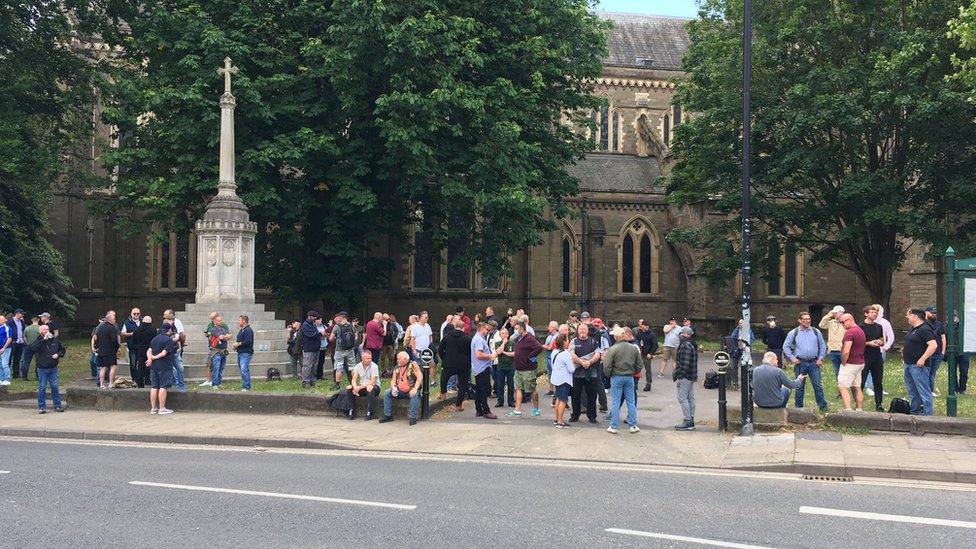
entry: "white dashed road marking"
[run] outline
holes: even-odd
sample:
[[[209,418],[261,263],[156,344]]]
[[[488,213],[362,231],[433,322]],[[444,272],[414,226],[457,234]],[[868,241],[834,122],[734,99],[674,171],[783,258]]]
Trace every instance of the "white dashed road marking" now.
[[[875,513],[804,506],[799,509],[800,513],[873,520],[893,522],[908,523],[976,529],[976,522],[971,522],[954,520]]]
[[[296,494],[289,494],[213,487],[134,481],[129,481],[131,485],[194,491],[256,496],[334,503],[404,510],[415,510],[417,505],[398,504],[392,503],[324,497]]]
[[[772,549],[767,547],[714,540],[676,535],[615,528],[608,528],[605,532],[617,534],[675,541],[705,545],[741,549]]]

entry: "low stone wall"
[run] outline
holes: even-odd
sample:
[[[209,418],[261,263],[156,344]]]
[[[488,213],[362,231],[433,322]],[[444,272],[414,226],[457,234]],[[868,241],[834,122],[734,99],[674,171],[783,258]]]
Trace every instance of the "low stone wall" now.
[[[817,423],[817,415],[810,410],[786,407],[782,409],[771,409],[753,408],[753,426],[756,431],[777,431],[795,425],[808,425]],[[727,405],[727,416],[730,428],[737,429],[741,427],[741,406],[733,405]]]
[[[190,391],[183,393],[170,391],[167,398],[167,407],[177,411],[194,412],[211,412],[283,415],[317,415],[333,417],[341,415],[328,406],[329,395],[300,393],[276,393],[201,391]],[[70,386],[65,392],[68,406],[108,411],[119,410],[147,410],[149,401],[149,389],[99,389],[90,387]],[[394,417],[407,417],[408,401],[396,399],[394,403]],[[366,398],[357,398],[357,409],[361,418],[365,415]],[[430,403],[431,413],[440,410],[447,402],[432,399]],[[382,394],[375,403],[377,417],[382,416]]]
[[[873,412],[840,411],[828,415],[825,420],[827,424],[837,427],[857,428],[881,431],[904,432],[918,435],[929,434],[935,434],[958,435],[976,437],[976,419],[935,416],[919,416]]]

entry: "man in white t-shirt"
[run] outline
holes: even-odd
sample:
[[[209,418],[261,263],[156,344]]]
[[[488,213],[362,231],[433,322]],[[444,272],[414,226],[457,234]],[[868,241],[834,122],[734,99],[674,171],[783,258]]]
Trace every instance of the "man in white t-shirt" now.
[[[356,397],[367,397],[367,404],[366,421],[374,419],[374,402],[380,391],[379,370],[378,366],[372,359],[372,352],[366,348],[362,353],[362,360],[353,367],[351,382],[347,387],[348,394],[352,405],[349,412],[349,419],[354,421],[356,414]]]
[[[432,340],[432,329],[428,323],[429,316],[426,310],[420,312],[417,323],[413,325],[411,332],[411,360],[420,363],[420,357],[419,353],[425,349],[431,348]],[[430,365],[430,379],[437,379],[436,374],[436,352],[434,352],[434,359]],[[437,382],[431,382],[432,386]]]
[[[183,362],[182,357],[184,348],[186,344],[186,337],[183,323],[175,316],[175,312],[171,309],[167,309],[163,314],[164,322],[174,325],[175,330],[172,337],[176,348],[176,352],[173,357],[173,377],[178,392],[186,392]]]

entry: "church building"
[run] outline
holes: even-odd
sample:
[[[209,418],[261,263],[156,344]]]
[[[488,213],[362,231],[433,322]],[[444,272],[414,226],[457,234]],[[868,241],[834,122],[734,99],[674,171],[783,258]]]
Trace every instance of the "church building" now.
[[[594,90],[606,103],[592,115],[597,131],[591,138],[596,148],[582,161],[566,169],[580,180],[581,194],[569,200],[577,215],[570,219],[553,219],[558,229],[542,236],[544,243],[513,256],[513,275],[490,280],[473,270],[447,267],[454,249],[451,244],[436,257],[420,231],[414,232],[415,253],[391,245],[385,249],[397,259],[387,288],[368,291],[361,317],[378,310],[393,312],[404,324],[408,314],[427,309],[438,326],[446,314],[462,304],[472,315],[490,305],[500,314],[508,307],[525,309],[534,326],[543,326],[550,319],[564,320],[570,310],[587,310],[606,321],[636,322],[641,317],[661,326],[672,316],[689,318],[712,337],[730,330],[740,315],[741,280],[718,286],[696,273],[701,254],[688,246],[670,244],[665,237],[673,228],[698,226],[710,215],[707,203],[680,207],[669,203],[662,182],[674,162],[670,150],[675,128],[689,116],[673,100],[676,83],[682,79],[681,60],[688,46],[687,19],[601,12],[615,24],[609,36],[609,52]],[[196,235],[171,233],[164,244],[152,244],[144,234],[124,239],[110,221],[90,215],[81,192],[68,181],[56,196],[49,212],[55,246],[62,252],[80,304],[74,325],[79,329],[92,326],[106,309],[125,311],[135,305],[152,314],[193,301],[196,287]],[[758,322],[772,313],[784,326],[792,326],[799,311],[809,311],[816,319],[835,304],[859,309],[871,299],[850,271],[839,267],[809,263],[800,249],[786,243],[776,247],[769,275],[758,274],[753,285],[753,319]],[[943,302],[934,264],[922,260],[920,250],[896,276],[892,306],[895,310]],[[268,303],[284,321],[301,317],[299,308],[276,303],[271,292],[257,290],[257,299]],[[91,170],[99,172],[96,140],[91,141]]]

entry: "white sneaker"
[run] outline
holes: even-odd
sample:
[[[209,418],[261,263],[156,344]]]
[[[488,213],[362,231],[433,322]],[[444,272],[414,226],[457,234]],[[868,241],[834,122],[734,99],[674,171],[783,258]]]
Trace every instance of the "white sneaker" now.
[[[9,381],[0,381],[0,386],[10,386],[11,384],[11,382]]]
[[[205,381],[197,385],[200,387],[205,387],[212,386],[212,383],[209,381]]]
[[[608,427],[607,430],[608,433],[613,434],[618,434],[618,430],[612,427]]]
[[[882,393],[884,396],[888,396],[889,394],[890,393],[886,391],[882,391]]]
[[[150,415],[157,415],[158,411],[158,409],[156,408],[152,408],[150,412]]]
[[[249,389],[243,388],[242,387],[241,392],[249,392]]]
[[[939,393],[937,391],[933,391],[932,393],[932,397],[935,398],[939,396]]]
[[[165,408],[161,408],[158,412],[158,415],[164,415],[173,414],[174,412],[173,410]]]
[[[639,427],[635,426],[631,426],[633,427],[630,427],[629,432],[633,434],[636,433],[640,432],[640,431]]]
[[[870,388],[865,388],[865,394],[867,394],[869,396],[874,396],[875,394],[874,390]]]

